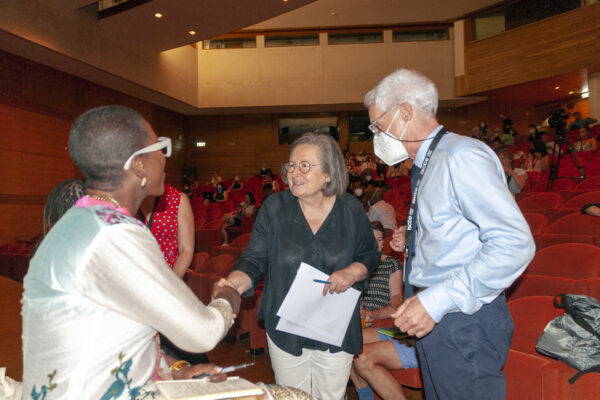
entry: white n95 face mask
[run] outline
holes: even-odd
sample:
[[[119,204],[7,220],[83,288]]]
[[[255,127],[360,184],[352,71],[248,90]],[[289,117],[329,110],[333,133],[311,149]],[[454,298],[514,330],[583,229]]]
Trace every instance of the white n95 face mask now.
[[[394,137],[389,133],[383,131],[373,136],[374,151],[375,155],[381,159],[386,164],[390,166],[395,165],[409,158],[408,152],[402,142]],[[406,132],[406,130],[410,121],[408,121],[405,126],[400,137],[402,138]]]

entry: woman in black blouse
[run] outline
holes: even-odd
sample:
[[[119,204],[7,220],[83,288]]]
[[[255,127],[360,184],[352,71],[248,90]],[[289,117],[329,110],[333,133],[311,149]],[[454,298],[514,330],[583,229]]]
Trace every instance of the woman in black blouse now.
[[[237,262],[233,272],[217,284],[233,286],[241,294],[249,295],[264,276],[264,289],[258,315],[264,320],[269,342],[269,352],[277,383],[302,389],[317,398],[325,400],[341,400],[344,396],[353,356],[362,350],[362,340],[359,308],[357,303],[341,347],[336,346],[276,330],[279,319],[276,314],[295,277],[302,261],[328,274],[330,285],[324,285],[323,292],[332,294],[346,291],[351,285],[361,291],[366,287],[366,277],[377,266],[379,254],[369,221],[360,203],[351,195],[345,192],[348,179],[342,154],[336,142],[330,136],[307,133],[292,143],[289,161],[282,167],[282,177],[290,190],[272,194],[265,201],[256,219],[248,248]]]

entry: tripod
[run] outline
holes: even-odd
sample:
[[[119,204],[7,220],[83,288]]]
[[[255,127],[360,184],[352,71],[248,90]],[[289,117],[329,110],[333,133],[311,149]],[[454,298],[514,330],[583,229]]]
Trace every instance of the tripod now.
[[[574,155],[575,151],[573,146],[566,137],[564,129],[556,129],[556,139],[553,148],[551,162],[548,179],[547,192],[551,191],[554,180],[559,179],[585,180],[586,178],[583,168]],[[558,177],[559,166],[563,155],[568,153],[571,156],[580,174],[578,177]],[[563,154],[561,150],[564,144],[566,144],[566,148]],[[559,153],[555,159],[557,151]]]

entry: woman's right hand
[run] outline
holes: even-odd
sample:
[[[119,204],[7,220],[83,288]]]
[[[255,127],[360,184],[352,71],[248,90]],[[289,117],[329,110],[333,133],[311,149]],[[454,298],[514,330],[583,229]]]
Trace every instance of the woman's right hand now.
[[[405,245],[406,229],[406,225],[404,225],[394,230],[393,234],[392,239],[390,242],[390,246],[394,251],[399,252],[403,252],[404,250]]]

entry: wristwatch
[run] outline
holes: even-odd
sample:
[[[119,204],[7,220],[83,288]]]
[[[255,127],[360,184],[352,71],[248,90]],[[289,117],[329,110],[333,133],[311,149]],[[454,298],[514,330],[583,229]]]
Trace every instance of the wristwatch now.
[[[175,362],[169,367],[170,372],[171,371],[179,371],[186,367],[190,366],[191,365],[188,361],[184,360],[179,360]]]

